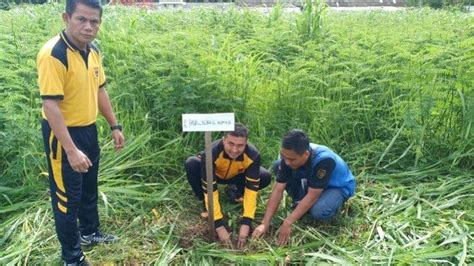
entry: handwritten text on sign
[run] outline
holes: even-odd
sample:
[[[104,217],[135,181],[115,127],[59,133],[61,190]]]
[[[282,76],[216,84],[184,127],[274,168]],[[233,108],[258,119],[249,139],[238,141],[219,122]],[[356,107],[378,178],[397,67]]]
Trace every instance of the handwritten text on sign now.
[[[182,114],[182,126],[184,132],[191,132],[220,131],[233,131],[235,122],[234,113],[216,113],[212,114]]]

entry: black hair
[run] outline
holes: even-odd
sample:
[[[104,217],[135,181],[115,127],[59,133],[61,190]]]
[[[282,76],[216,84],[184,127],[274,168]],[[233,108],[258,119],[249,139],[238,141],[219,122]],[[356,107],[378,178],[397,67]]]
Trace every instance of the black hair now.
[[[292,129],[283,137],[282,144],[282,148],[289,150],[292,150],[299,155],[302,155],[305,151],[309,150],[309,139],[305,132],[299,129]]]
[[[243,137],[247,139],[248,139],[249,132],[248,128],[246,128],[243,124],[239,123],[235,123],[235,126],[234,131],[227,132],[225,135],[225,136],[230,135],[237,137]]]
[[[76,8],[78,3],[83,4],[94,9],[96,9],[100,11],[100,16],[102,16],[102,8],[100,0],[66,0],[66,6],[65,11],[69,16],[73,14]]]

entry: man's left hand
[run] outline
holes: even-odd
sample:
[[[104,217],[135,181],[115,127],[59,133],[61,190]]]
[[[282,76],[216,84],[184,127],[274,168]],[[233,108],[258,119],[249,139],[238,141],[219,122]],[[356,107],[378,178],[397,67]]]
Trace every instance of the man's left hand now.
[[[291,234],[291,226],[293,225],[285,220],[284,220],[280,228],[278,236],[277,245],[280,246],[286,245],[288,241]]]
[[[245,246],[247,239],[248,236],[250,231],[250,226],[245,224],[242,224],[240,228],[238,239],[237,247],[240,249],[241,249]]]
[[[119,130],[113,130],[112,133],[112,137],[114,141],[115,146],[115,150],[118,151],[119,151],[124,147],[125,143],[125,139],[121,131]]]

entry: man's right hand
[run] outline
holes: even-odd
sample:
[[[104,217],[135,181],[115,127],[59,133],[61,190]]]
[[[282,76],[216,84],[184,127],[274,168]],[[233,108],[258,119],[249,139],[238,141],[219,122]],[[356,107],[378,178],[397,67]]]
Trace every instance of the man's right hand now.
[[[256,227],[252,234],[252,238],[258,239],[259,238],[267,232],[268,228],[269,227],[264,224],[261,224],[257,227]]]
[[[71,152],[67,153],[67,156],[69,163],[74,171],[82,173],[87,173],[89,168],[92,166],[92,163],[89,159],[83,152],[78,149],[75,149]]]
[[[226,247],[231,248],[232,248],[232,243],[230,239],[230,235],[229,233],[224,226],[220,226],[215,229],[218,237],[221,243],[225,245]]]

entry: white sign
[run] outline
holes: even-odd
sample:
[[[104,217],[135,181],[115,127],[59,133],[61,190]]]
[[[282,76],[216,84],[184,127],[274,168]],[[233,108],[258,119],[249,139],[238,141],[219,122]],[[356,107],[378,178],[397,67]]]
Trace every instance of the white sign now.
[[[234,113],[214,113],[212,114],[182,114],[182,124],[183,132],[193,132],[226,131],[234,131],[235,125]]]

